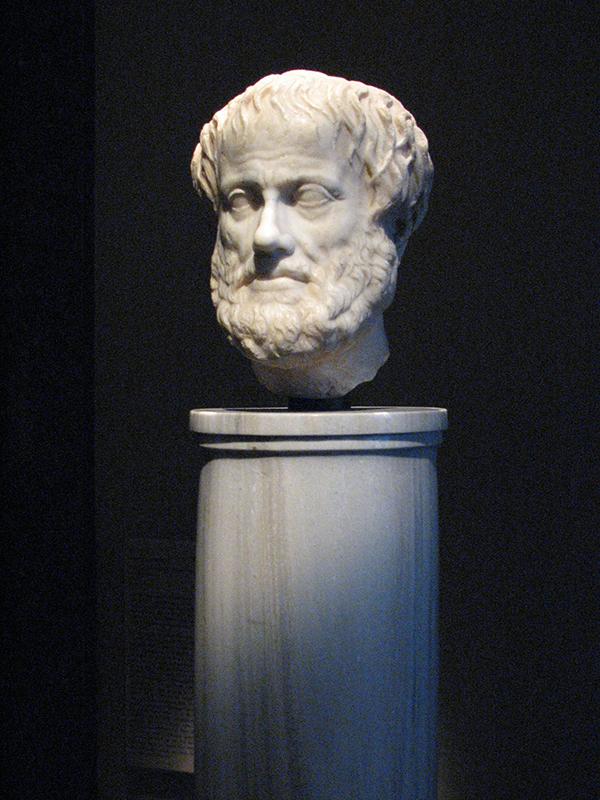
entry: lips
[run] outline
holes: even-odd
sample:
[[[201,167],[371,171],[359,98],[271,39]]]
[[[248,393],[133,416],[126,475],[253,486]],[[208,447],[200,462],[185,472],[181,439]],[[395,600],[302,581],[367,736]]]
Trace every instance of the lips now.
[[[252,277],[254,281],[271,281],[281,279],[288,279],[300,282],[307,283],[309,279],[304,273],[288,269],[277,269],[269,273],[259,273]]]
[[[271,269],[266,269],[264,264],[260,265],[256,264],[255,269],[247,274],[241,282],[240,286],[253,287],[260,289],[275,288],[275,284],[283,288],[286,284],[290,286],[300,283],[307,284],[311,280],[306,270],[280,265],[275,266]]]
[[[307,279],[298,279],[287,274],[277,274],[279,275],[258,276],[248,284],[248,288],[252,291],[259,292],[270,292],[275,291],[280,292],[287,289],[292,290],[297,290],[302,286],[307,284]]]

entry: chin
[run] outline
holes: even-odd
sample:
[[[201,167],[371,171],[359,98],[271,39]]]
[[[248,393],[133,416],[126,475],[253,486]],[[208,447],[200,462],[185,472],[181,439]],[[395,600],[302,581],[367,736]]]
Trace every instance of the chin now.
[[[216,306],[218,321],[225,330],[231,343],[253,361],[291,366],[310,361],[338,345],[344,336],[341,331],[336,331],[335,320],[331,320],[326,302],[314,300],[291,303],[272,299],[268,302],[264,296],[257,300],[248,297],[250,293],[238,302],[219,301]],[[345,335],[351,335],[353,331],[347,331]]]

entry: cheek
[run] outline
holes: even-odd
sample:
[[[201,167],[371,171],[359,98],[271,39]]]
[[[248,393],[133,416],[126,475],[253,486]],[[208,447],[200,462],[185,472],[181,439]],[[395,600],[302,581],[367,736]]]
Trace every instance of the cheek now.
[[[233,220],[229,214],[223,214],[219,220],[218,235],[223,246],[226,250],[235,251],[240,259],[248,258],[252,251],[252,246],[255,224],[251,218],[240,220]]]
[[[305,245],[325,252],[331,249],[346,245],[351,240],[362,221],[355,208],[342,207],[338,208],[331,208],[329,212],[315,218],[298,220],[296,226],[296,239]]]

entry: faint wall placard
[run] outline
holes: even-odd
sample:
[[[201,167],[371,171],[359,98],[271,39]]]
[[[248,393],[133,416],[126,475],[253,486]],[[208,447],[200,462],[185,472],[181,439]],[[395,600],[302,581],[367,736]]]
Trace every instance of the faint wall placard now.
[[[127,737],[127,763],[131,767],[193,773],[193,658],[194,636],[194,544],[185,540],[133,539],[128,542],[126,557],[126,593]]]

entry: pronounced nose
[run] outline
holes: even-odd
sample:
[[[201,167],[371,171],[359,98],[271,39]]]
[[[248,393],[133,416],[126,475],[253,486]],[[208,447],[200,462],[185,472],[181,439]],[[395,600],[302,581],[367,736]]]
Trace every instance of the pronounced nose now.
[[[291,235],[282,230],[281,222],[278,217],[278,210],[279,200],[275,197],[265,197],[260,219],[254,235],[253,244],[254,252],[259,255],[291,255],[294,250],[294,241]]]

